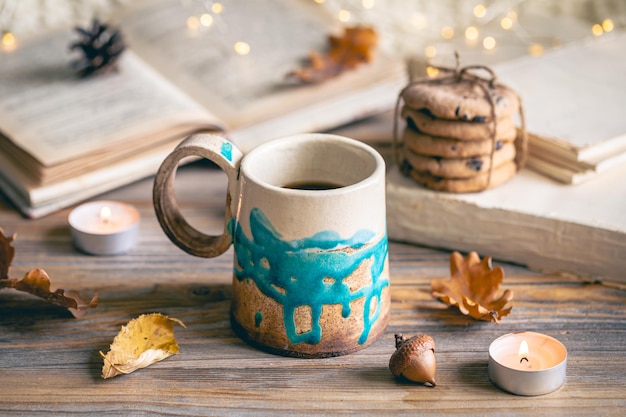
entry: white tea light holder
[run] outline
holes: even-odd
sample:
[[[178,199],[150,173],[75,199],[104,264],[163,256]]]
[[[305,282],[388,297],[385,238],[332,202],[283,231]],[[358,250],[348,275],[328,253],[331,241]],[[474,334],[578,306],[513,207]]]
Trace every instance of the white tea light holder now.
[[[139,231],[140,219],[139,213],[135,207],[129,204],[115,201],[104,200],[89,202],[81,205],[72,210],[68,218],[74,244],[80,250],[93,255],[116,255],[124,253],[131,249],[137,243]]]
[[[547,394],[556,390],[564,384],[566,375],[567,351],[564,345],[555,338],[537,332],[517,332],[504,335],[493,341],[489,348],[489,376],[493,383],[502,389],[516,395],[533,396]]]

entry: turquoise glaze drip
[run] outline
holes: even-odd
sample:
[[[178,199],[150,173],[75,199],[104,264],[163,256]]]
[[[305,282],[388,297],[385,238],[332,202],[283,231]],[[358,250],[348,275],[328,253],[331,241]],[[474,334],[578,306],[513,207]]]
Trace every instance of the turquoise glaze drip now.
[[[258,310],[255,314],[255,327],[259,327],[262,321],[262,313],[259,311]]]
[[[320,321],[323,305],[342,305],[342,317],[347,318],[351,312],[350,302],[363,297],[365,301],[363,310],[364,328],[357,343],[365,344],[372,326],[380,316],[382,290],[389,285],[388,276],[382,276],[388,248],[386,235],[376,242],[370,241],[376,235],[372,231],[363,229],[355,233],[351,238],[343,239],[335,231],[322,231],[310,237],[291,241],[284,240],[260,209],[254,208],[250,214],[251,240],[246,236],[239,225],[235,225],[234,241],[236,262],[235,275],[239,281],[253,281],[262,293],[283,305],[284,320],[287,336],[292,344],[303,343],[318,344],[323,336]],[[351,292],[348,284],[344,282],[363,262],[371,259],[371,284]],[[312,320],[312,330],[299,334],[296,330],[294,311],[300,306],[310,306]],[[377,298],[377,309],[370,315],[370,308],[373,298]],[[254,324],[260,324],[257,311]]]
[[[232,144],[228,142],[223,142],[221,146],[221,150],[220,151],[221,155],[227,159],[228,161],[232,161]]]

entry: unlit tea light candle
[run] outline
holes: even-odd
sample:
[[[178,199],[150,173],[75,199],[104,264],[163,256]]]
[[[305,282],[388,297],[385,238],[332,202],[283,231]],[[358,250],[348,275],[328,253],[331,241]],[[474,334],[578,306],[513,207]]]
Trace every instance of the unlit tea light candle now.
[[[556,339],[540,333],[530,332],[520,332],[504,335],[493,341],[489,348],[489,378],[499,387],[513,394],[531,396],[546,394],[554,391],[564,384],[566,373],[567,351],[564,345]]]
[[[140,219],[139,212],[132,205],[115,201],[93,201],[78,206],[71,212],[68,219],[74,242],[77,248],[87,253],[97,255],[114,255],[124,253],[131,249],[136,243],[138,239]]]

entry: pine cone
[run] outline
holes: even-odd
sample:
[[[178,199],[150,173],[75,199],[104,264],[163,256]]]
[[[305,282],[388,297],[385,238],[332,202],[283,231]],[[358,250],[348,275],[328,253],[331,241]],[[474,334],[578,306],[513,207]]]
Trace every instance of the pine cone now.
[[[79,77],[86,77],[115,70],[117,62],[125,48],[124,40],[120,31],[105,24],[99,22],[99,20],[94,18],[90,29],[85,29],[78,27],[74,29],[82,36],[80,40],[70,45],[70,50],[79,49],[82,53],[82,57],[72,63],[72,67],[76,69]]]

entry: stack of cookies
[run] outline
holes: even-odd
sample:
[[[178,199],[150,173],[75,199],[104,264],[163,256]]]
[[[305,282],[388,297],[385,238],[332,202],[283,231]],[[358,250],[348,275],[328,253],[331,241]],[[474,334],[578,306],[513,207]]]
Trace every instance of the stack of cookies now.
[[[515,140],[517,136],[515,117],[520,108],[520,101],[517,94],[508,87],[475,77],[465,78],[450,76],[411,84],[401,92],[404,103],[401,115],[407,122],[402,138],[404,145],[403,165],[407,174],[417,182],[434,190],[453,192],[474,192],[497,186],[512,178],[517,173]]]

